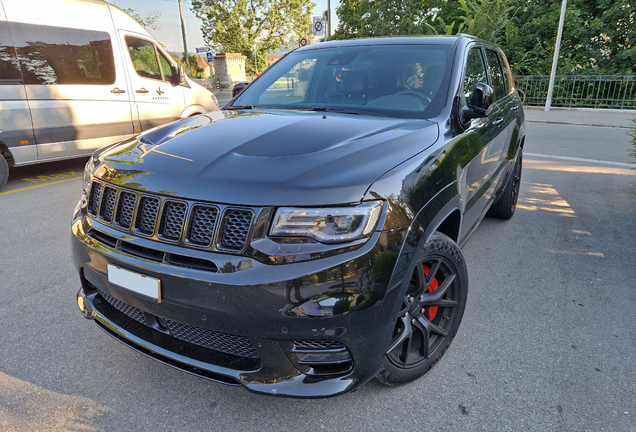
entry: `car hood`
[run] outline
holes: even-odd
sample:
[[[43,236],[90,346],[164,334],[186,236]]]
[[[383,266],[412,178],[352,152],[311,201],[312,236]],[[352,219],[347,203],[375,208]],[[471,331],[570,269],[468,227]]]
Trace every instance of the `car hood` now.
[[[343,204],[359,202],[373,181],[389,170],[431,146],[438,138],[438,126],[434,123],[424,120],[299,111],[229,111],[223,110],[179,121],[151,130],[135,139],[106,149],[99,156],[100,165],[94,174],[99,178],[129,188],[185,198],[231,204],[255,206],[287,206]]]

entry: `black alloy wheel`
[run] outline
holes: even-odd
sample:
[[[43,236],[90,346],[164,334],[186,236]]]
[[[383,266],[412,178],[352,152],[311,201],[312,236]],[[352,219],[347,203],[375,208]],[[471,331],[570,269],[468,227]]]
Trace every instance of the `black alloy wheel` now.
[[[504,219],[509,219],[514,215],[519,194],[521,181],[522,163],[522,150],[520,149],[511,175],[499,199],[493,203],[487,213],[487,216]]]
[[[450,345],[457,331],[465,309],[468,285],[468,275],[464,259],[459,248],[452,239],[436,231],[425,245],[418,259],[394,327],[392,341],[385,356],[382,369],[375,378],[381,383],[394,386],[410,382],[422,376],[439,361]]]

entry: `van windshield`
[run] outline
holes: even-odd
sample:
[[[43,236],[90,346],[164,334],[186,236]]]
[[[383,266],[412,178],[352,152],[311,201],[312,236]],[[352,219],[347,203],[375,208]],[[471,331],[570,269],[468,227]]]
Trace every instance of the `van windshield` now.
[[[280,60],[242,93],[229,108],[250,107],[343,112],[357,114],[412,118],[431,118],[438,115],[446,102],[454,47],[442,46],[384,46],[366,46],[329,48],[294,52]]]

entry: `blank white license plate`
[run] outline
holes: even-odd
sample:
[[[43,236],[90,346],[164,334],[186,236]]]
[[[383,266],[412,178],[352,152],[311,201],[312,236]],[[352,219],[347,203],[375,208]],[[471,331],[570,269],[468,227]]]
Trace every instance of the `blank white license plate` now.
[[[108,278],[109,282],[120,287],[151,298],[156,302],[160,302],[161,287],[161,283],[160,279],[155,278],[126,270],[111,264],[107,265]]]

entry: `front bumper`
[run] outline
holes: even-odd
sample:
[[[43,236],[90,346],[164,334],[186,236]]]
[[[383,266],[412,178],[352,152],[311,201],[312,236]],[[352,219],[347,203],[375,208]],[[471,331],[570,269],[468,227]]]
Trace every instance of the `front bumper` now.
[[[230,385],[242,385],[252,392],[295,397],[328,397],[351,391],[375,376],[380,369],[384,352],[389,344],[394,322],[391,318],[399,304],[398,289],[388,289],[387,261],[378,258],[388,251],[396,257],[405,232],[376,232],[368,242],[358,249],[316,260],[277,265],[252,261],[250,266],[241,265],[245,257],[210,252],[213,261],[227,261],[236,271],[229,273],[215,272],[147,260],[133,251],[157,245],[148,239],[133,238],[77,213],[72,225],[72,254],[83,285],[78,296],[84,306],[84,314],[112,336],[132,348],[161,362],[199,376]],[[162,294],[160,303],[109,283],[107,271],[108,264],[160,279]],[[295,352],[299,351],[333,354],[334,346],[339,353],[339,361],[326,364],[303,362]],[[168,253],[188,253],[177,246],[161,244]],[[120,248],[123,242],[132,242],[137,248]],[[373,265],[383,260],[382,268]]]

